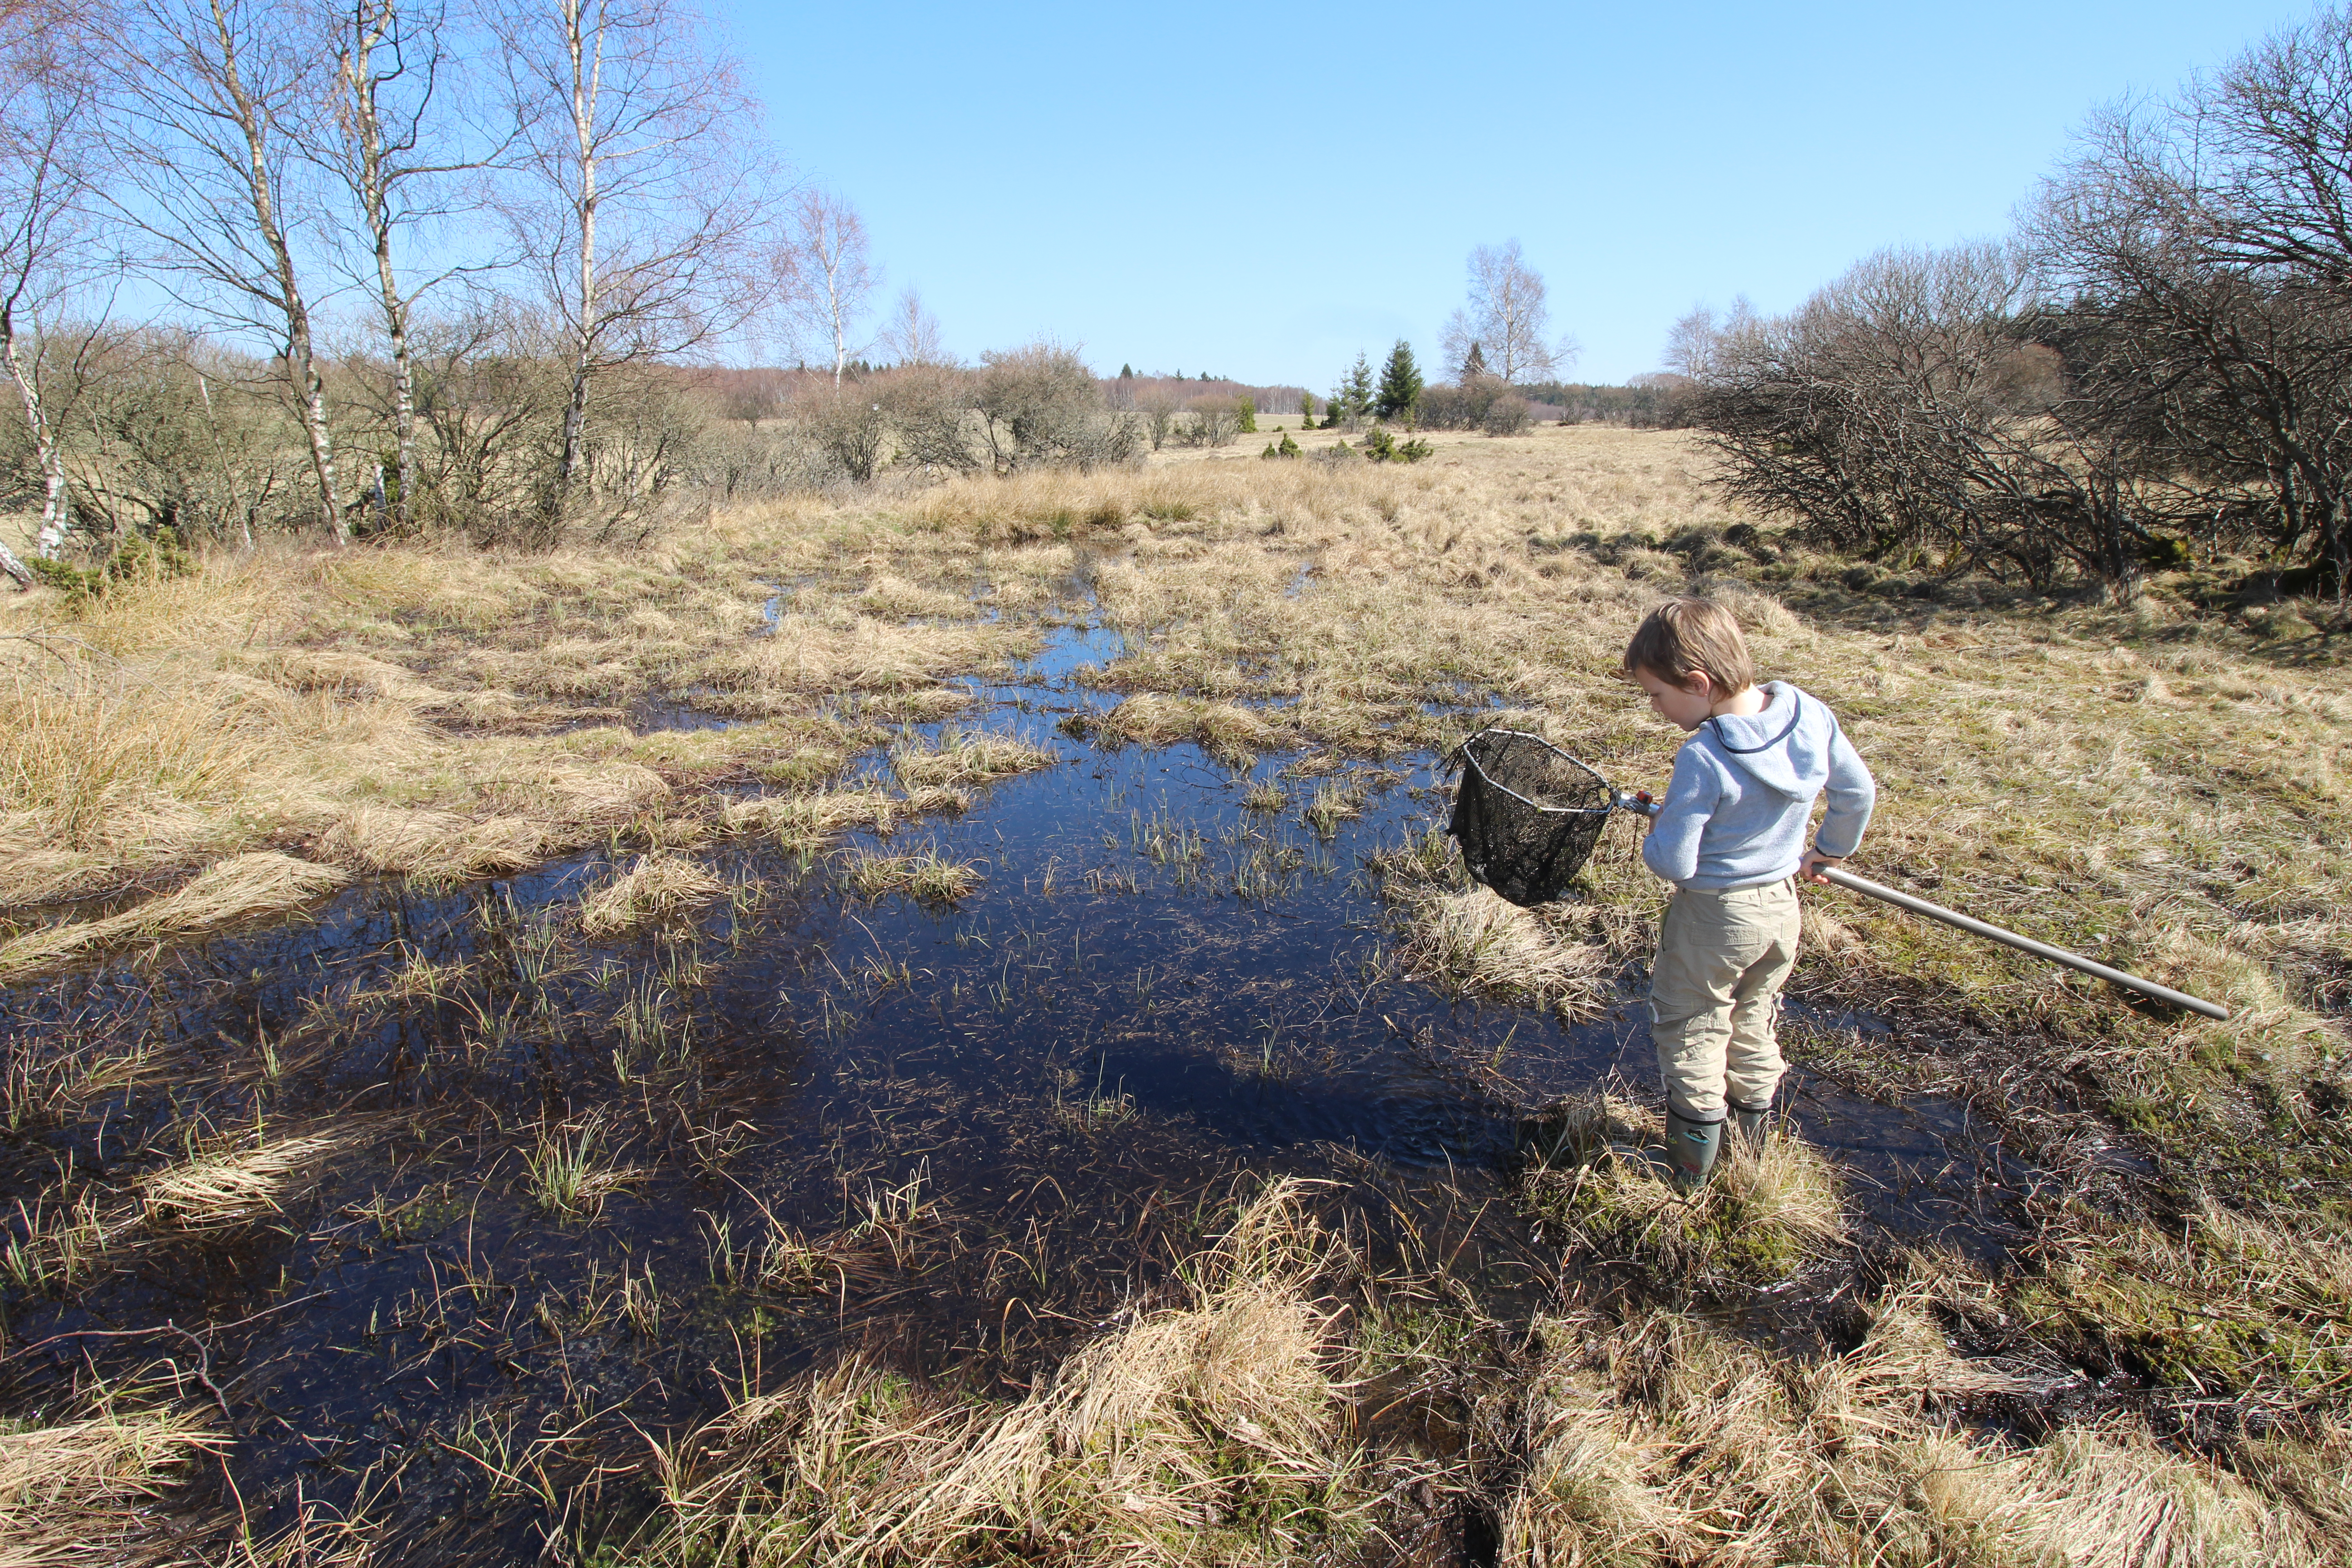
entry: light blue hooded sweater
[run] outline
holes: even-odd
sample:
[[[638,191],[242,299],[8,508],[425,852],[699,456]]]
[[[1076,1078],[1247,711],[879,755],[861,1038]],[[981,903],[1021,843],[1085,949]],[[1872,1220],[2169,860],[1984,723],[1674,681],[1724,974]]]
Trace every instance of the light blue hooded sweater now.
[[[1795,874],[1802,859],[1806,826],[1815,799],[1827,787],[1829,806],[1813,842],[1823,855],[1843,859],[1857,847],[1875,801],[1874,781],[1826,705],[1784,681],[1767,684],[1768,705],[1756,715],[1711,717],[1689,736],[1677,754],[1670,784],[1641,853],[1650,870],[1685,889],[1722,890],[1769,884]]]

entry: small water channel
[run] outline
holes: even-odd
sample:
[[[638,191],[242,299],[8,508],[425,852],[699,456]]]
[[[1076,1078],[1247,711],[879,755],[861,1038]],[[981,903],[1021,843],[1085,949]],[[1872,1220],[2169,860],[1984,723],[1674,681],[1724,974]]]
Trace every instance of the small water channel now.
[[[1607,1072],[1650,1073],[1638,1005],[1575,1026],[1531,1010],[1456,1005],[1381,962],[1394,935],[1364,861],[1444,820],[1449,795],[1431,759],[1333,765],[1362,808],[1321,837],[1300,816],[1318,781],[1284,755],[1236,773],[1192,748],[1103,750],[1063,734],[1057,717],[1109,700],[1071,677],[1118,656],[1117,637],[1081,626],[1064,631],[1009,684],[976,686],[991,723],[1055,749],[1058,765],[989,785],[970,813],[852,837],[812,862],[739,843],[694,852],[736,890],[675,929],[599,942],[579,938],[570,908],[633,856],[589,852],[509,879],[433,893],[387,883],[355,889],[310,919],[0,992],[0,1027],[13,1039],[119,1041],[164,1067],[58,1126],[32,1121],[0,1142],[0,1196],[29,1203],[68,1172],[120,1184],[184,1152],[191,1128],[315,1132],[342,1144],[298,1209],[228,1233],[150,1236],[79,1298],[12,1297],[0,1403],[34,1410],[80,1373],[117,1375],[191,1352],[180,1329],[215,1324],[202,1367],[241,1437],[229,1468],[248,1508],[282,1519],[296,1496],[373,1506],[408,1543],[453,1556],[534,1555],[598,1462],[722,1405],[728,1391],[853,1353],[1016,1390],[1059,1348],[1110,1321],[1209,1234],[1221,1204],[1273,1173],[1320,1177],[1360,1213],[1438,1246],[1500,1316],[1525,1317],[1550,1296],[1559,1265],[1497,1200],[1522,1114]],[[1922,1100],[1892,1110],[1796,1074],[1791,1100],[1801,1131],[1838,1152],[1864,1223],[1891,1237],[1995,1252],[2013,1237],[2010,1173],[1954,1106]],[[983,880],[954,906],[853,897],[837,874],[845,856],[918,849],[971,864]],[[554,1215],[533,1194],[532,1166],[551,1138],[587,1149],[614,1181],[593,1215]],[[784,1284],[759,1279],[764,1248],[782,1234],[831,1260]],[[1271,781],[1286,795],[1280,813],[1245,809],[1244,793]]]

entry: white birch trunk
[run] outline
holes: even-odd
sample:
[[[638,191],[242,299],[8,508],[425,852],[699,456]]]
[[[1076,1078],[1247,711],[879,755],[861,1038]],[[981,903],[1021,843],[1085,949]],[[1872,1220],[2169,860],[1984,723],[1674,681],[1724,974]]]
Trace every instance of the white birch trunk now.
[[[45,490],[42,520],[34,540],[34,552],[42,559],[55,560],[63,544],[68,521],[65,476],[61,456],[47,424],[37,382],[23,362],[14,328],[14,313],[0,308],[0,357],[22,398]]]
[[[221,51],[222,80],[229,94],[247,151],[247,182],[258,230],[271,259],[278,303],[286,318],[288,343],[287,374],[299,402],[320,498],[320,516],[336,545],[347,544],[350,537],[337,502],[331,434],[326,420],[323,381],[317,365],[307,306],[297,284],[289,246],[276,213],[267,158],[266,132],[260,112],[247,89],[239,69],[235,39],[220,0],[213,0],[212,10]]]

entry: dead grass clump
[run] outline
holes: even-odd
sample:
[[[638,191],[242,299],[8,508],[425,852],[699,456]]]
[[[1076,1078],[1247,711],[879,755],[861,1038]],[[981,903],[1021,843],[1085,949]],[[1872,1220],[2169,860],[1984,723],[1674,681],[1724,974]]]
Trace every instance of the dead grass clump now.
[[[0,980],[11,979],[43,966],[79,955],[211,931],[249,919],[289,913],[346,884],[350,876],[341,870],[273,852],[256,852],[234,857],[211,866],[180,889],[147,900],[121,913],[88,921],[68,921],[29,931],[0,945]]]
[[[187,1412],[161,1407],[141,1410],[110,1407],[84,1420],[0,1431],[0,1563],[29,1568],[72,1563],[143,1564],[172,1557],[172,1522],[155,1505],[184,1481],[196,1460],[226,1451],[230,1442]]]
[[[292,1137],[247,1149],[222,1149],[198,1155],[142,1179],[137,1194],[145,1222],[162,1229],[194,1230],[224,1228],[254,1222],[281,1213],[286,1203],[315,1183],[318,1165],[349,1141],[335,1135]]]
[[[451,812],[362,805],[346,812],[321,835],[315,852],[329,861],[375,874],[402,874],[426,879],[453,881],[521,869],[536,862],[551,847],[550,826],[521,816],[501,816],[476,821]]]
[[[1542,1324],[1547,1358],[1525,1394],[1510,1436],[1528,1456],[1528,1471],[1503,1510],[1499,1562],[1533,1568],[1565,1568],[1565,1564],[1785,1562],[2140,1568],[2152,1563],[2305,1563],[2319,1560],[2317,1534],[2212,1465],[2168,1454],[2134,1425],[2064,1429],[2032,1448],[1971,1436],[1957,1417],[1966,1401],[2017,1387],[2002,1372],[1956,1358],[1913,1291],[1898,1290],[1874,1305],[1872,1326],[1856,1349],[1802,1370],[1776,1364],[1757,1348],[1672,1314],[1650,1314],[1613,1327],[1591,1319]]]
[[[1407,974],[1441,986],[1454,995],[1475,994],[1554,1009],[1568,1018],[1604,1006],[1611,994],[1609,950],[1606,944],[1566,941],[1533,912],[1512,904],[1483,887],[1458,892],[1427,892],[1409,900],[1409,931],[1398,956]]]
[[[1184,1297],[1077,1352],[1026,1398],[1006,1404],[918,1390],[903,1380],[856,1362],[793,1389],[752,1398],[668,1448],[661,1458],[660,1510],[634,1560],[664,1566],[705,1562],[945,1563],[1043,1554],[1073,1565],[1296,1563],[1347,1541],[1372,1503],[1360,1488],[1361,1458],[1341,1418],[1339,1313],[1310,1293],[1335,1245],[1305,1214],[1297,1183],[1277,1183],[1248,1208],[1222,1244],[1189,1269]]]
[[[1769,1281],[1785,1276],[1807,1258],[1843,1239],[1844,1228],[1832,1168],[1811,1145],[1776,1131],[1759,1147],[1728,1137],[1708,1183],[1693,1194],[1680,1194],[1646,1149],[1664,1137],[1657,1117],[1602,1090],[1572,1098],[1533,1121],[1524,1151],[1530,1158],[1520,1177],[1520,1204],[1559,1242],[1641,1265],[1670,1286]]]
[[[1098,721],[1094,733],[1111,745],[1132,742],[1155,748],[1189,741],[1222,762],[1237,764],[1285,742],[1285,731],[1255,711],[1234,704],[1144,692],[1126,700]]]
[[[860,608],[874,616],[905,619],[923,618],[968,619],[980,615],[981,607],[971,595],[925,588],[894,574],[885,573],[876,578],[856,599]]]
[[[985,783],[995,778],[1052,766],[1060,761],[1058,753],[1010,734],[976,731],[961,731],[950,727],[931,744],[909,738],[890,749],[890,768],[904,785],[912,788]]]
[[[771,837],[789,851],[811,853],[842,832],[864,827],[886,837],[903,821],[934,814],[958,814],[971,807],[971,795],[950,785],[937,785],[912,790],[901,797],[876,788],[826,791],[803,795],[761,797],[732,803],[721,814],[721,823],[730,831]]]
[[[934,685],[941,677],[985,666],[1028,644],[1027,634],[992,625],[908,625],[856,616],[786,614],[771,633],[710,657],[693,674],[697,682],[722,692],[822,694],[844,691],[901,691]]]
[[[684,856],[667,852],[641,855],[633,868],[582,899],[580,906],[581,927],[588,935],[602,936],[625,931],[652,920],[674,918],[724,893],[727,883]]]
[[[842,879],[861,896],[872,900],[901,891],[925,902],[951,903],[971,893],[984,879],[980,863],[950,860],[930,848],[911,854],[881,855],[862,851],[848,856],[841,868]]]

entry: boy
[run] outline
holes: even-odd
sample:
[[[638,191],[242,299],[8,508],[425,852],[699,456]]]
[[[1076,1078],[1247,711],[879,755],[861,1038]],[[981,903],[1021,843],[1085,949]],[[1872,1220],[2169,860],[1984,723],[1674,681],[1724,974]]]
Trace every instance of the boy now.
[[[1677,1185],[1687,1193],[1705,1183],[1720,1149],[1727,1115],[1739,1134],[1759,1142],[1784,1066],[1774,1035],[1780,993],[1795,959],[1801,924],[1796,882],[1854,852],[1874,806],[1874,782],[1826,705],[1783,681],[1757,686],[1753,663],[1734,616],[1711,599],[1670,599],[1644,617],[1625,651],[1622,668],[1650,695],[1654,710],[1688,733],[1642,850],[1648,868],[1675,884],[1652,971],[1653,1032],[1668,1102],[1668,1143]],[[1829,806],[1811,848],[1803,843],[1812,804],[1826,784]]]

